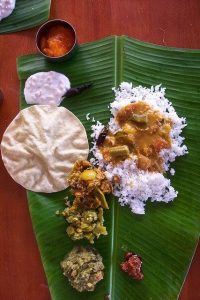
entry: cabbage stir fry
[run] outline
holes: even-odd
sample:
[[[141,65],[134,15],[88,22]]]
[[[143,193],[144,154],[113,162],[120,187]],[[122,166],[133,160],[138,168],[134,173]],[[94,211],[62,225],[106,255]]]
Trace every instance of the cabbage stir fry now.
[[[107,209],[109,208],[105,197],[105,193],[112,193],[112,185],[107,179],[102,169],[94,167],[90,162],[84,160],[80,160],[76,162],[72,171],[68,178],[68,182],[72,193],[74,197],[73,203],[64,209],[62,214],[66,219],[69,224],[66,231],[69,237],[74,240],[79,240],[85,238],[91,243],[95,243],[94,242],[95,237],[99,237],[101,235],[107,235],[107,231],[105,226],[103,225],[104,221],[103,214],[103,209]]]

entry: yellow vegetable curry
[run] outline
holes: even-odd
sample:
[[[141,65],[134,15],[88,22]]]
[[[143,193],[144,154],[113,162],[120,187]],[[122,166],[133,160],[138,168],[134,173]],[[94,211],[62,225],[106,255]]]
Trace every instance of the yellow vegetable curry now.
[[[173,124],[171,120],[165,117],[158,111],[152,109],[149,105],[142,101],[140,101],[127,105],[119,110],[116,116],[116,120],[120,127],[119,131],[113,134],[108,130],[105,140],[99,147],[100,150],[105,160],[114,164],[116,164],[136,154],[138,168],[147,171],[163,172],[163,159],[159,154],[160,150],[172,147],[171,146],[170,132]]]

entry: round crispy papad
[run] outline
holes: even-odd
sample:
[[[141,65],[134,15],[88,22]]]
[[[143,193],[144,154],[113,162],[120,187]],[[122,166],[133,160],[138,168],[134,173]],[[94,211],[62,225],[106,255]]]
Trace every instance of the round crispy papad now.
[[[87,159],[89,149],[87,135],[84,127],[77,117],[66,108],[47,105],[35,105],[21,111],[10,124],[3,135],[1,146],[2,159],[8,172],[15,181],[27,189],[32,191],[50,193],[60,191],[67,188],[67,177],[77,159]]]

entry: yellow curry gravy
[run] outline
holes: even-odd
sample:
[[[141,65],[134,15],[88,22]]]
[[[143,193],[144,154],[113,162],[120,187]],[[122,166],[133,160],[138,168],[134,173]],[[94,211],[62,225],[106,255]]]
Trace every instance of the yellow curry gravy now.
[[[110,162],[116,164],[136,154],[138,168],[145,170],[159,172],[163,172],[162,163],[163,165],[163,160],[159,154],[160,150],[172,147],[171,146],[170,131],[173,124],[171,120],[161,115],[159,111],[153,110],[149,105],[142,101],[138,101],[138,102],[130,104],[120,109],[116,115],[116,119],[121,129],[117,133],[113,134],[109,131],[103,143],[99,148],[105,160]]]

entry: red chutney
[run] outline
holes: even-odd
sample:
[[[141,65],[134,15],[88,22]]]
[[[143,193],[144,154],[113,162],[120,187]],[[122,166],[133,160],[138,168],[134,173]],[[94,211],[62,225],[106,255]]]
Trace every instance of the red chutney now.
[[[63,56],[65,54],[72,48],[75,40],[74,39],[74,34],[72,30],[71,29],[61,25],[56,25],[48,30],[46,34],[41,39],[41,43],[40,45],[42,52],[48,56],[55,57]]]
[[[144,275],[141,270],[142,262],[141,258],[135,254],[131,253],[133,252],[128,252],[125,256],[125,261],[120,264],[122,271],[127,272],[130,277],[132,277],[137,280],[142,280],[144,277]]]

